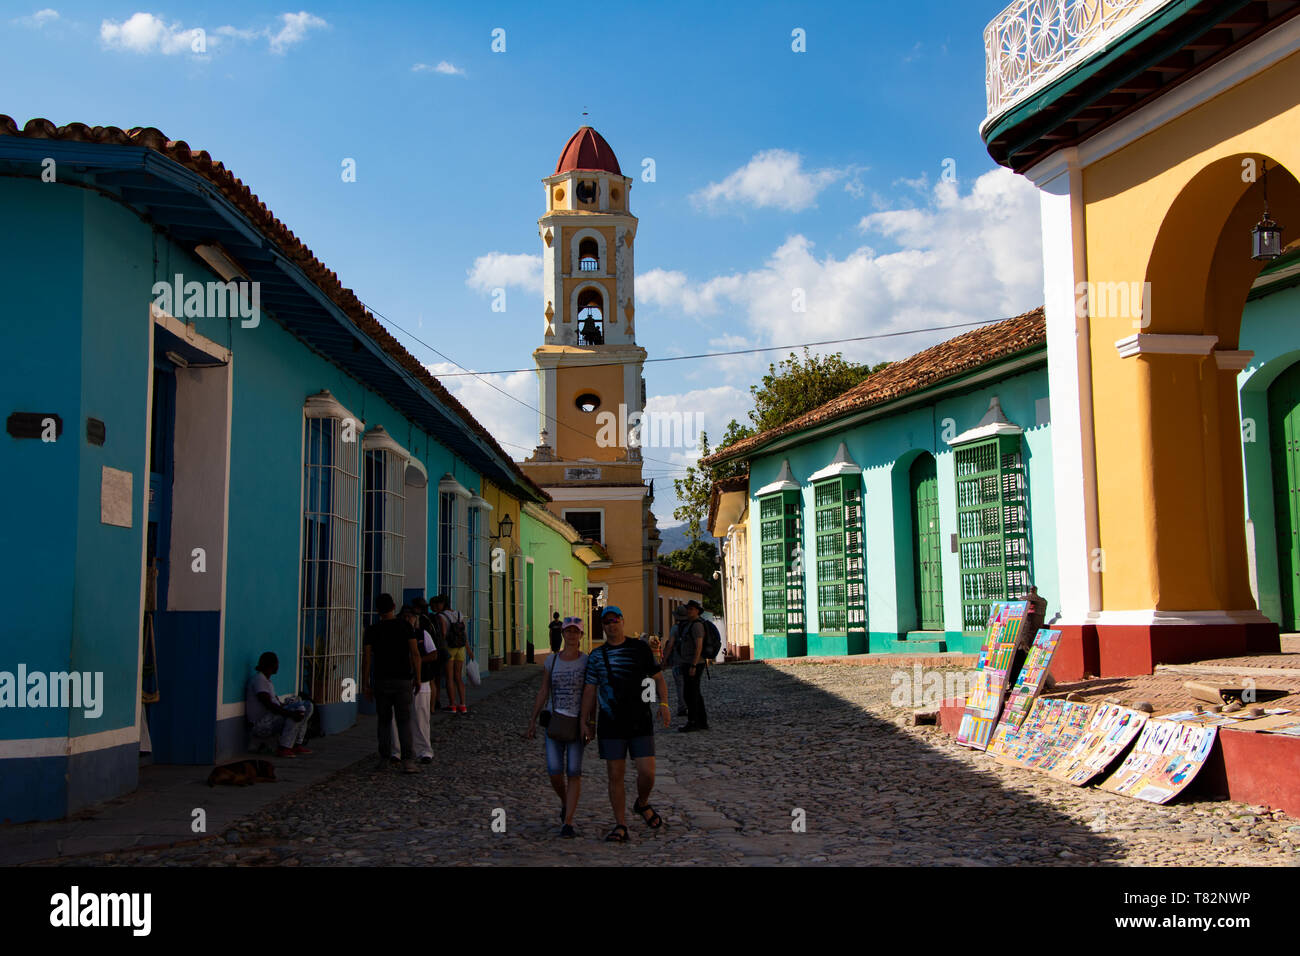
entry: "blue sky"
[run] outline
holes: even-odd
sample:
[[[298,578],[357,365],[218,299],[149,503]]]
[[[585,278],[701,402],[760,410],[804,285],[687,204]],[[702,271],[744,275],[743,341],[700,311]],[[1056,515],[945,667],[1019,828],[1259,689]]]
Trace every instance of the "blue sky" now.
[[[1033,308],[1042,301],[1037,208],[1031,187],[992,164],[977,134],[984,109],[982,30],[1003,4],[979,0],[823,5],[770,4],[512,5],[392,3],[283,5],[50,3],[6,4],[0,19],[0,113],[93,125],[153,126],[225,162],[364,302],[475,371],[528,368],[542,330],[538,219],[544,178],[573,130],[588,122],[608,139],[633,185],[630,204],[640,219],[636,249],[638,339],[652,356],[791,343],[993,319]],[[713,437],[748,409],[748,389],[777,355],[647,365],[650,408],[702,413]],[[535,375],[445,378],[470,409],[520,458],[537,440]],[[646,474],[657,479],[660,524],[673,524],[671,478],[696,456],[690,448],[647,451]],[[912,335],[843,349],[861,360],[901,358],[956,332]],[[435,373],[455,370],[422,344],[397,334]],[[493,287],[507,288],[507,312],[490,311]],[[791,311],[793,288],[805,289],[807,312]],[[794,29],[806,31],[806,53],[791,50]],[[345,158],[356,161],[356,182],[342,181]],[[640,180],[645,158],[654,160],[655,182]],[[496,28],[505,30],[505,52],[490,49]],[[202,29],[205,52],[194,53],[195,29]]]

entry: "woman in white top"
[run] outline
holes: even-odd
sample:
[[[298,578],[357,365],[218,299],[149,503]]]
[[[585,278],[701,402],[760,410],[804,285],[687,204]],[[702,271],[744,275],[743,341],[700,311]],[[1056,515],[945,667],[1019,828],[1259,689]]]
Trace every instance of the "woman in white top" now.
[[[563,825],[559,835],[570,839],[576,835],[572,824],[580,793],[583,749],[584,744],[578,723],[588,657],[579,650],[584,631],[583,620],[577,617],[566,617],[563,622],[563,646],[559,653],[550,655],[544,667],[543,680],[534,704],[525,737],[534,739],[539,715],[545,707],[550,715],[546,730],[546,765],[552,786],[562,803]],[[553,735],[565,738],[559,741]]]

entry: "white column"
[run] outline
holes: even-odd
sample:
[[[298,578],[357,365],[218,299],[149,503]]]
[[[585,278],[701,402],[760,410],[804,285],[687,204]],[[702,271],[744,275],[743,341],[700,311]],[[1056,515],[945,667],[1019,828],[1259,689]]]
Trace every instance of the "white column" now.
[[[1077,287],[1087,280],[1086,240],[1081,170],[1074,149],[1060,152],[1026,174],[1040,188],[1042,239],[1054,479],[1054,499],[1057,529],[1057,554],[1061,623],[1082,624],[1101,606],[1100,575],[1094,569],[1094,550],[1098,548],[1095,446],[1093,429],[1089,318],[1076,316]]]

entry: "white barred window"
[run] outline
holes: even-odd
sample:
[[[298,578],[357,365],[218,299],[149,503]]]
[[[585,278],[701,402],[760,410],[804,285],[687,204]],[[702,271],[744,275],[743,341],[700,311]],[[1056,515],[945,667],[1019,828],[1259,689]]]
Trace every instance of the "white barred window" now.
[[[363,509],[362,627],[378,619],[376,604],[379,595],[388,593],[398,607],[404,604],[406,543],[405,482],[409,453],[388,436],[381,425],[367,431],[363,441],[364,464]]]
[[[467,623],[467,627],[472,627],[472,615],[469,601],[471,591],[469,552],[470,548],[470,510],[468,506],[471,493],[447,473],[439,483],[439,592],[447,597],[450,608],[461,612]]]
[[[309,398],[304,407],[304,467],[299,649],[300,667],[299,688],[319,704],[341,702],[344,679],[357,680],[358,596],[357,592],[360,429],[357,420],[325,391]]]
[[[559,612],[563,617],[561,581],[561,572],[553,569],[548,571],[548,622],[554,619],[554,613]]]
[[[520,552],[512,555],[513,571],[513,635],[512,650],[522,650],[526,642],[525,627],[525,597],[524,576],[525,558]]]

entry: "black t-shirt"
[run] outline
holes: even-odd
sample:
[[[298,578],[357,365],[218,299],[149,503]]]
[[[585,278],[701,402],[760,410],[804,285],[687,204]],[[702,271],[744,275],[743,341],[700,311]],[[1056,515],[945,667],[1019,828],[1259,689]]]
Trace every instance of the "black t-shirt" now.
[[[551,638],[557,638],[562,636],[563,625],[561,621],[557,620],[552,620],[549,625],[549,634]]]
[[[363,647],[371,647],[375,681],[403,679],[413,680],[410,656],[410,641],[415,640],[415,633],[403,619],[396,617],[388,620],[380,619],[367,626],[363,638]]]
[[[628,739],[653,734],[653,704],[643,699],[646,678],[651,678],[662,670],[648,644],[638,639],[625,638],[622,644],[616,646],[604,645],[593,650],[588,659],[586,683],[595,685],[599,711],[597,731],[599,737]]]

